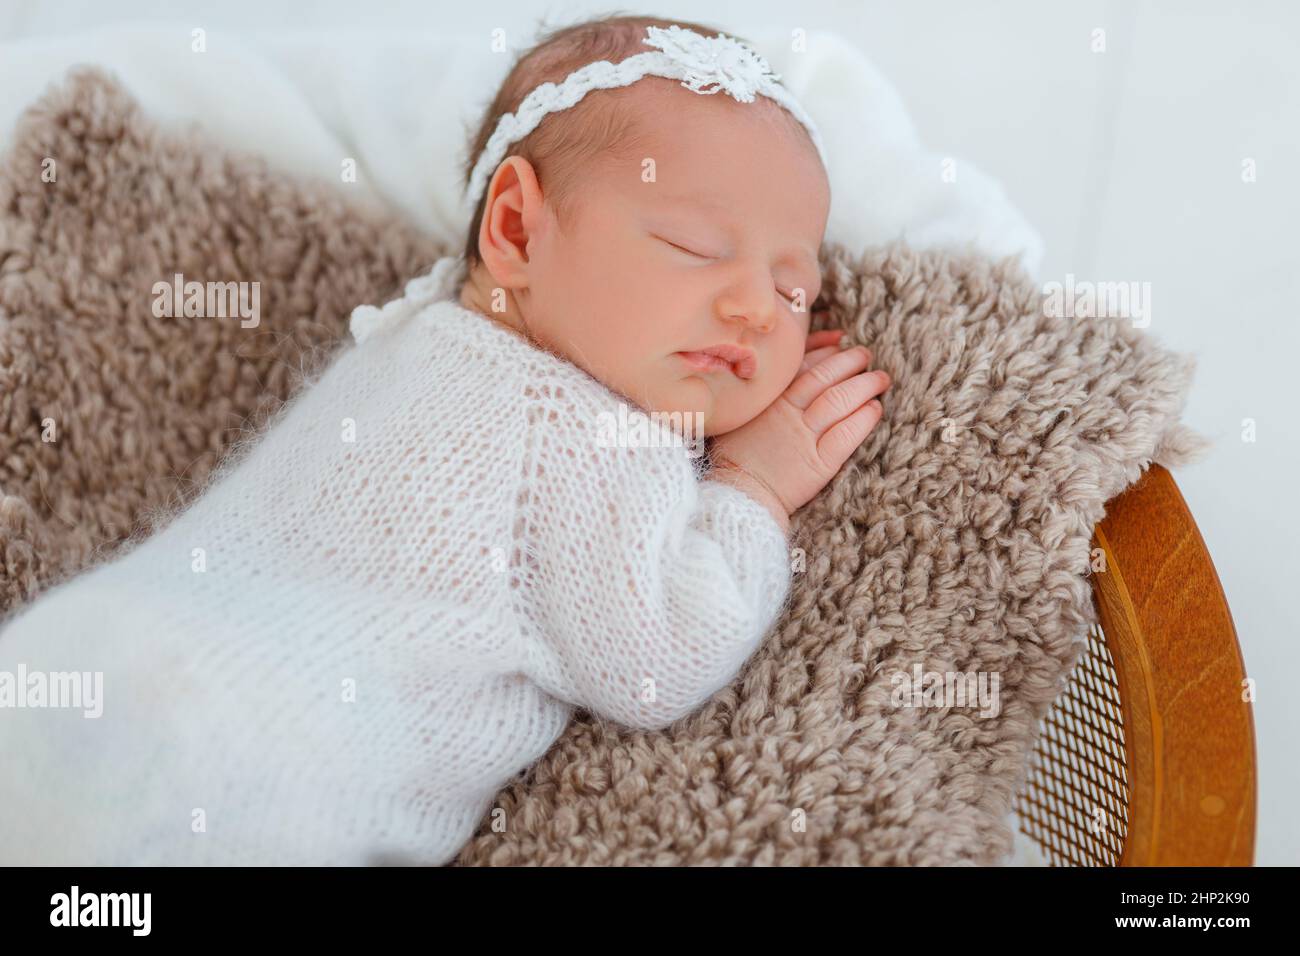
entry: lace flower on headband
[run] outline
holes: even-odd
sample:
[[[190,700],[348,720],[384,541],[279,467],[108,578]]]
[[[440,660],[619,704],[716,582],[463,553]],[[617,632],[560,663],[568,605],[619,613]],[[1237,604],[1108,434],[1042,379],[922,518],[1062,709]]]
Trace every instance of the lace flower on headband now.
[[[516,112],[502,116],[475,165],[466,192],[470,205],[476,204],[510,144],[534,131],[546,114],[571,108],[592,90],[626,86],[648,75],[681,80],[682,86],[698,94],[712,94],[723,91],[739,102],[753,102],[758,94],[776,100],[806,128],[825,166],[826,154],[816,126],[791,93],[777,82],[781,78],[770,71],[767,61],[744,44],[719,32],[713,39],[675,25],[665,28],[649,26],[642,42],[656,51],[633,55],[617,64],[604,60],[593,62],[573,72],[560,84],[542,83],[525,97]]]
[[[642,42],[655,47],[688,70],[682,85],[697,93],[712,94],[724,90],[739,102],[752,102],[765,83],[778,81],[780,76],[771,72],[766,60],[739,42],[720,34],[711,39],[694,32],[674,26],[667,29],[647,27],[649,37]],[[705,89],[705,84],[716,84],[713,89]]]

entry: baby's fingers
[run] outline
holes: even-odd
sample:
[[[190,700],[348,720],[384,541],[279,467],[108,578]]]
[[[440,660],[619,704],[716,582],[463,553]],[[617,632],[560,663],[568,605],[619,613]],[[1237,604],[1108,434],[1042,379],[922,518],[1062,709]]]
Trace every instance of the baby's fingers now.
[[[808,335],[805,347],[806,351],[825,346],[837,346],[839,342],[846,334],[843,330],[832,329],[813,332]]]
[[[843,350],[837,345],[819,348],[806,352],[798,372],[802,373],[822,361]],[[871,352],[868,348],[867,353],[868,364],[872,358]]]
[[[827,431],[819,440],[817,444],[818,453],[824,463],[830,468],[838,470],[849,458],[881,420],[883,409],[878,399],[873,399],[840,421]]]
[[[856,375],[828,389],[804,411],[803,419],[808,428],[816,434],[820,434],[889,387],[890,379],[886,372],[878,370]]]
[[[861,346],[845,350],[832,350],[832,354],[796,376],[784,394],[785,398],[800,410],[806,409],[831,386],[856,373],[861,372],[870,364],[871,353]],[[846,414],[851,409],[844,409]]]

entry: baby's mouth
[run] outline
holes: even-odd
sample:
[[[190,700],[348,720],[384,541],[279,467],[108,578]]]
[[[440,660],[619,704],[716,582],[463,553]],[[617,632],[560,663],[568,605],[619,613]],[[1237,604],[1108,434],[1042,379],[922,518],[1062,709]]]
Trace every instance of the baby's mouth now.
[[[729,371],[742,380],[752,378],[756,370],[756,358],[752,350],[732,345],[718,345],[701,350],[683,351],[675,353],[690,367],[702,372]]]

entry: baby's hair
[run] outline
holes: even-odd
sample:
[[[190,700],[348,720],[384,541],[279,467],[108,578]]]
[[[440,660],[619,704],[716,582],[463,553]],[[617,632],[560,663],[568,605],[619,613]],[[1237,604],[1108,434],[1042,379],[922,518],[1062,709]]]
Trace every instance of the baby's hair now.
[[[520,155],[532,165],[561,230],[569,225],[575,192],[593,163],[628,158],[648,144],[648,134],[633,111],[620,102],[622,89],[592,91],[573,107],[548,116],[540,126],[511,147],[506,155]],[[674,25],[711,37],[721,32],[752,47],[749,41],[731,32],[689,21],[616,13],[555,29],[541,36],[535,45],[521,53],[486,110],[470,143],[464,166],[464,183],[467,187],[475,164],[502,115],[516,111],[525,96],[543,82],[561,83],[570,72],[599,59],[615,63],[653,49],[642,42],[650,25],[664,29]],[[487,196],[487,187],[479,198],[466,238],[465,258],[471,269],[478,261],[478,242]],[[773,111],[794,127],[803,128],[785,110],[778,107]]]

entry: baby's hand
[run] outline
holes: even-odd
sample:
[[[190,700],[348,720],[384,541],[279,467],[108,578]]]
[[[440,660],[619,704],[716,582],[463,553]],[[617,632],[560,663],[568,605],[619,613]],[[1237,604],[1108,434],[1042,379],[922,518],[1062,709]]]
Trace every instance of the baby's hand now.
[[[767,409],[741,427],[715,438],[712,445],[713,479],[730,483],[764,503],[787,531],[789,516],[824,488],[880,421],[883,409],[876,398],[893,384],[884,371],[867,371],[873,354],[862,345],[842,351],[837,345],[844,333],[831,330],[813,333],[807,338],[804,360],[792,384]]]

